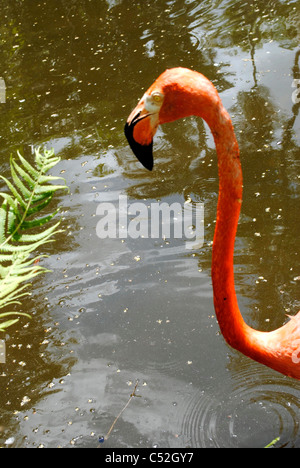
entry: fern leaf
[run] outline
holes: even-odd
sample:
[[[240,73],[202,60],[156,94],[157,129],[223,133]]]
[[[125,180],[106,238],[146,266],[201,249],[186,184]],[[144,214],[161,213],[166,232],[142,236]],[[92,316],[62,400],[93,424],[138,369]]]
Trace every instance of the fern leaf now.
[[[35,193],[40,194],[49,194],[54,192],[62,188],[62,186],[60,185],[41,185],[43,186],[39,186],[36,190]]]
[[[35,250],[44,243],[45,244],[51,242],[51,240],[47,240],[41,239],[40,241],[32,243],[29,245],[15,245],[2,243],[1,250],[6,253],[16,253],[14,254],[22,253],[20,254],[27,252],[25,253],[29,254]]]
[[[7,213],[6,206],[4,203],[0,208],[0,243],[2,244],[4,243],[6,238],[5,233],[5,229],[6,225]]]
[[[24,221],[22,225],[22,229],[31,229],[35,227],[40,227],[48,223],[59,211],[60,210],[56,210],[55,212],[50,214],[50,215],[36,219],[32,221]]]
[[[36,234],[23,234],[18,237],[18,241],[22,243],[35,243],[41,241],[46,241],[58,227],[60,223],[56,223],[56,224],[52,226],[46,230]]]
[[[18,151],[18,162],[10,157],[11,181],[1,175],[0,177],[5,183],[10,193],[0,192],[3,202],[0,206],[0,310],[9,306],[21,306],[20,300],[30,293],[26,290],[30,285],[29,281],[41,274],[50,271],[36,263],[42,256],[33,257],[32,253],[42,246],[53,241],[56,234],[63,231],[58,229],[60,221],[45,229],[45,228],[60,210],[41,216],[41,212],[49,205],[55,192],[62,189],[68,189],[63,178],[47,175],[47,172],[59,162],[60,158],[55,155],[53,150],[45,150],[42,154],[39,147],[35,151],[35,165],[30,164]],[[13,319],[2,322],[2,319],[8,315],[28,316],[28,314],[17,312],[5,312],[0,314],[0,332],[16,323],[19,319]],[[60,179],[64,181],[64,185],[57,185],[52,183]]]
[[[27,188],[22,181],[18,176],[14,168],[15,165],[13,160],[11,157],[11,172],[13,180],[17,188],[18,188],[24,199],[24,200],[29,199],[30,199],[32,192],[28,189]]]
[[[47,195],[47,194],[42,197],[41,196],[41,200],[36,201],[32,208],[29,208],[27,212],[28,217],[39,212],[45,208],[51,201],[53,197],[53,193],[52,193]]]
[[[21,152],[17,151],[18,156],[24,167],[27,171],[27,173],[31,175],[32,177],[32,178],[36,180],[39,176],[39,171],[34,168],[20,153]]]
[[[0,330],[1,332],[5,332],[7,328],[15,324],[20,320],[18,319],[12,319],[14,320],[9,320],[4,322],[0,324]]]
[[[14,186],[9,180],[2,176],[0,176],[1,179],[5,181],[8,187],[14,196],[16,200],[21,206],[25,208],[26,207],[26,203],[21,196]]]
[[[2,318],[3,317],[14,315],[19,315],[17,316],[21,315],[24,316],[28,318],[32,318],[31,317],[30,315],[25,313],[16,312],[10,311],[12,312],[7,312],[2,314]]]
[[[12,163],[14,167],[19,174],[27,183],[29,187],[29,190],[33,190],[35,186],[35,179],[34,179],[30,176],[28,172],[27,172],[13,159],[12,158]]]
[[[6,193],[0,193],[0,195],[10,206],[14,212],[17,212],[17,204],[15,200],[14,200],[12,196]]]
[[[13,319],[5,321],[0,323],[0,331],[5,332],[7,328],[15,324],[19,321],[19,318],[15,319]],[[6,313],[1,314],[2,319],[4,317],[13,315],[14,316],[23,316],[28,318],[31,319],[31,317],[29,314],[23,313],[10,312],[6,312]]]

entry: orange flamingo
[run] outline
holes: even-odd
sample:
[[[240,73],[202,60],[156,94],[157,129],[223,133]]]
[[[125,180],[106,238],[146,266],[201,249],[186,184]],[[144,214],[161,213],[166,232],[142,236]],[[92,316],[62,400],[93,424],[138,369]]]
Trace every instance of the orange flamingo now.
[[[192,115],[200,116],[207,122],[214,137],[218,159],[219,191],[216,226],[214,236],[212,258],[212,279],[215,310],[220,329],[228,344],[252,359],[288,376],[300,380],[300,312],[280,328],[270,332],[257,331],[246,324],[239,310],[234,284],[234,268],[233,264],[234,244],[241,207],[243,181],[238,146],[230,116],[223,106],[217,90],[207,78],[198,72],[183,68],[173,68],[162,73],[144,95],[130,115],[125,126],[125,134],[133,152],[142,164],[149,170],[153,169],[152,141],[158,125]]]

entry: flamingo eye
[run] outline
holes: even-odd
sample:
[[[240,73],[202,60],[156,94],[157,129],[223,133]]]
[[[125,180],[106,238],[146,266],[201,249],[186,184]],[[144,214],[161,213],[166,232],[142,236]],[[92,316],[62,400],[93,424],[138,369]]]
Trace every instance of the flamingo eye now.
[[[148,112],[153,113],[157,113],[161,107],[163,102],[164,97],[162,93],[155,91],[149,95],[145,94],[145,108]]]
[[[151,95],[152,98],[155,103],[161,103],[163,99],[163,95],[161,93],[157,92],[153,92]]]

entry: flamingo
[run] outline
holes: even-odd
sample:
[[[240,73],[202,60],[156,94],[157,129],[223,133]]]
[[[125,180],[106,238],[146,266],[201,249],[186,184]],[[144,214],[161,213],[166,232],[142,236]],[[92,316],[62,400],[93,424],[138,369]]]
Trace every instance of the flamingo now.
[[[218,160],[219,190],[216,224],[213,243],[212,258],[212,279],[214,304],[217,320],[223,337],[230,346],[252,359],[284,375],[300,380],[300,313],[290,318],[287,323],[274,331],[266,332],[255,330],[246,324],[239,309],[234,282],[234,245],[242,201],[243,179],[238,145],[230,116],[226,110],[214,85],[201,73],[185,68],[178,67],[164,71],[146,92],[128,118],[125,127],[125,134],[132,151],[145,168],[153,170],[153,138],[159,125],[192,115],[199,116],[206,121],[214,138]]]

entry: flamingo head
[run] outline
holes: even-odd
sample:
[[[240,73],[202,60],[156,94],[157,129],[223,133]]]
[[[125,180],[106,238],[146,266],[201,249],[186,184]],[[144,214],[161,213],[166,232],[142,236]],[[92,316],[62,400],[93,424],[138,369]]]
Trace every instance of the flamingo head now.
[[[160,90],[150,91],[148,90],[144,95],[135,108],[129,116],[125,126],[125,134],[132,151],[145,168],[152,171],[153,165],[153,138],[160,122],[159,115],[164,99],[164,95]]]
[[[152,170],[153,166],[153,138],[159,125],[164,123],[173,121],[191,115],[199,115],[206,120],[209,120],[210,114],[214,112],[215,106],[219,104],[219,99],[218,94],[211,82],[200,73],[184,68],[179,67],[177,68],[169,69],[162,73],[158,78],[146,92],[128,118],[125,127],[125,134],[132,151],[145,168]]]

